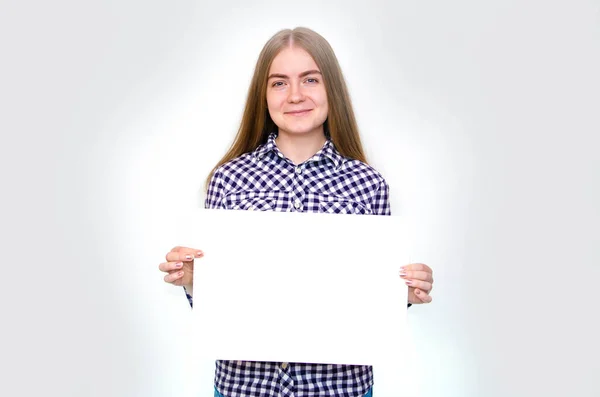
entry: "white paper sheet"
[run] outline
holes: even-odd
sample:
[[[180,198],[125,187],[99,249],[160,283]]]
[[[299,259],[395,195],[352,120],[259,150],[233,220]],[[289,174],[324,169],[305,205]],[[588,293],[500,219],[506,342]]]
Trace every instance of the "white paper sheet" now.
[[[209,210],[201,210],[186,219],[187,239],[193,247],[202,249],[206,256],[196,261],[194,277],[193,341],[195,354],[200,354],[203,360],[221,359],[247,361],[299,362],[345,364],[371,364],[401,359],[406,332],[407,287],[398,274],[400,266],[407,264],[408,252],[403,244],[405,233],[401,218],[394,216],[380,216]]]

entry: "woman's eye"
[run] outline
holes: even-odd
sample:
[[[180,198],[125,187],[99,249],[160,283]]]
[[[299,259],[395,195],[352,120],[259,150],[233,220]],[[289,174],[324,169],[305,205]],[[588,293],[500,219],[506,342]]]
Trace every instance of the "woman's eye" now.
[[[306,80],[307,82],[312,83],[317,83],[318,81],[319,80],[312,78],[310,78]]]
[[[283,82],[275,82],[271,85],[274,87],[281,87],[283,84]]]

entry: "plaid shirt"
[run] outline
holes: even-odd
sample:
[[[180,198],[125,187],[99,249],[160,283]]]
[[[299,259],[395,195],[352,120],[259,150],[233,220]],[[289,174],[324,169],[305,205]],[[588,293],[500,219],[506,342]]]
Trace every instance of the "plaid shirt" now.
[[[374,169],[365,163],[341,156],[329,139],[312,158],[296,166],[280,152],[275,143],[276,133],[271,133],[266,144],[223,165],[216,170],[210,182],[205,204],[206,208],[293,212],[318,212],[346,214],[391,215],[388,198],[389,188],[383,177]],[[216,364],[215,385],[219,392],[226,397],[314,397],[323,396],[356,397],[365,395],[373,384],[372,366],[311,364],[303,363],[252,362],[218,360]],[[192,297],[187,295],[189,302],[193,307]]]

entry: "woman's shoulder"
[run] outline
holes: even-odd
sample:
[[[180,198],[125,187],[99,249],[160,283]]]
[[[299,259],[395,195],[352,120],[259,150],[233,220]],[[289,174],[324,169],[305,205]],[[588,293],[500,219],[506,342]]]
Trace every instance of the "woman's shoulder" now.
[[[249,152],[243,154],[228,161],[224,163],[215,169],[215,174],[222,175],[227,175],[238,174],[245,171],[248,166],[254,164],[254,152]]]
[[[356,159],[345,158],[341,167],[342,171],[350,174],[359,178],[371,180],[375,180],[383,185],[387,185],[387,182],[383,175],[375,168],[369,164]]]

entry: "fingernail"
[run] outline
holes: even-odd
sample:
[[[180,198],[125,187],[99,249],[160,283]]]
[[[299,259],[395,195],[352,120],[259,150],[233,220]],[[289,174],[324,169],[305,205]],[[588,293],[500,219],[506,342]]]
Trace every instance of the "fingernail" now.
[[[408,285],[412,285],[412,281],[411,280],[407,280],[404,282]]]
[[[178,274],[179,277],[182,277],[184,273],[182,272],[184,271],[180,271]]]
[[[187,255],[184,257],[188,260],[192,260],[193,259],[191,255]]]
[[[196,256],[200,257],[201,255],[202,257],[203,253],[202,251],[198,251],[196,254]]]
[[[403,270],[399,273],[400,277],[404,277],[408,274]]]
[[[182,263],[180,262],[176,263],[175,265],[177,268],[182,267]]]
[[[420,295],[420,290],[416,289],[418,290],[415,290],[415,294]]]

